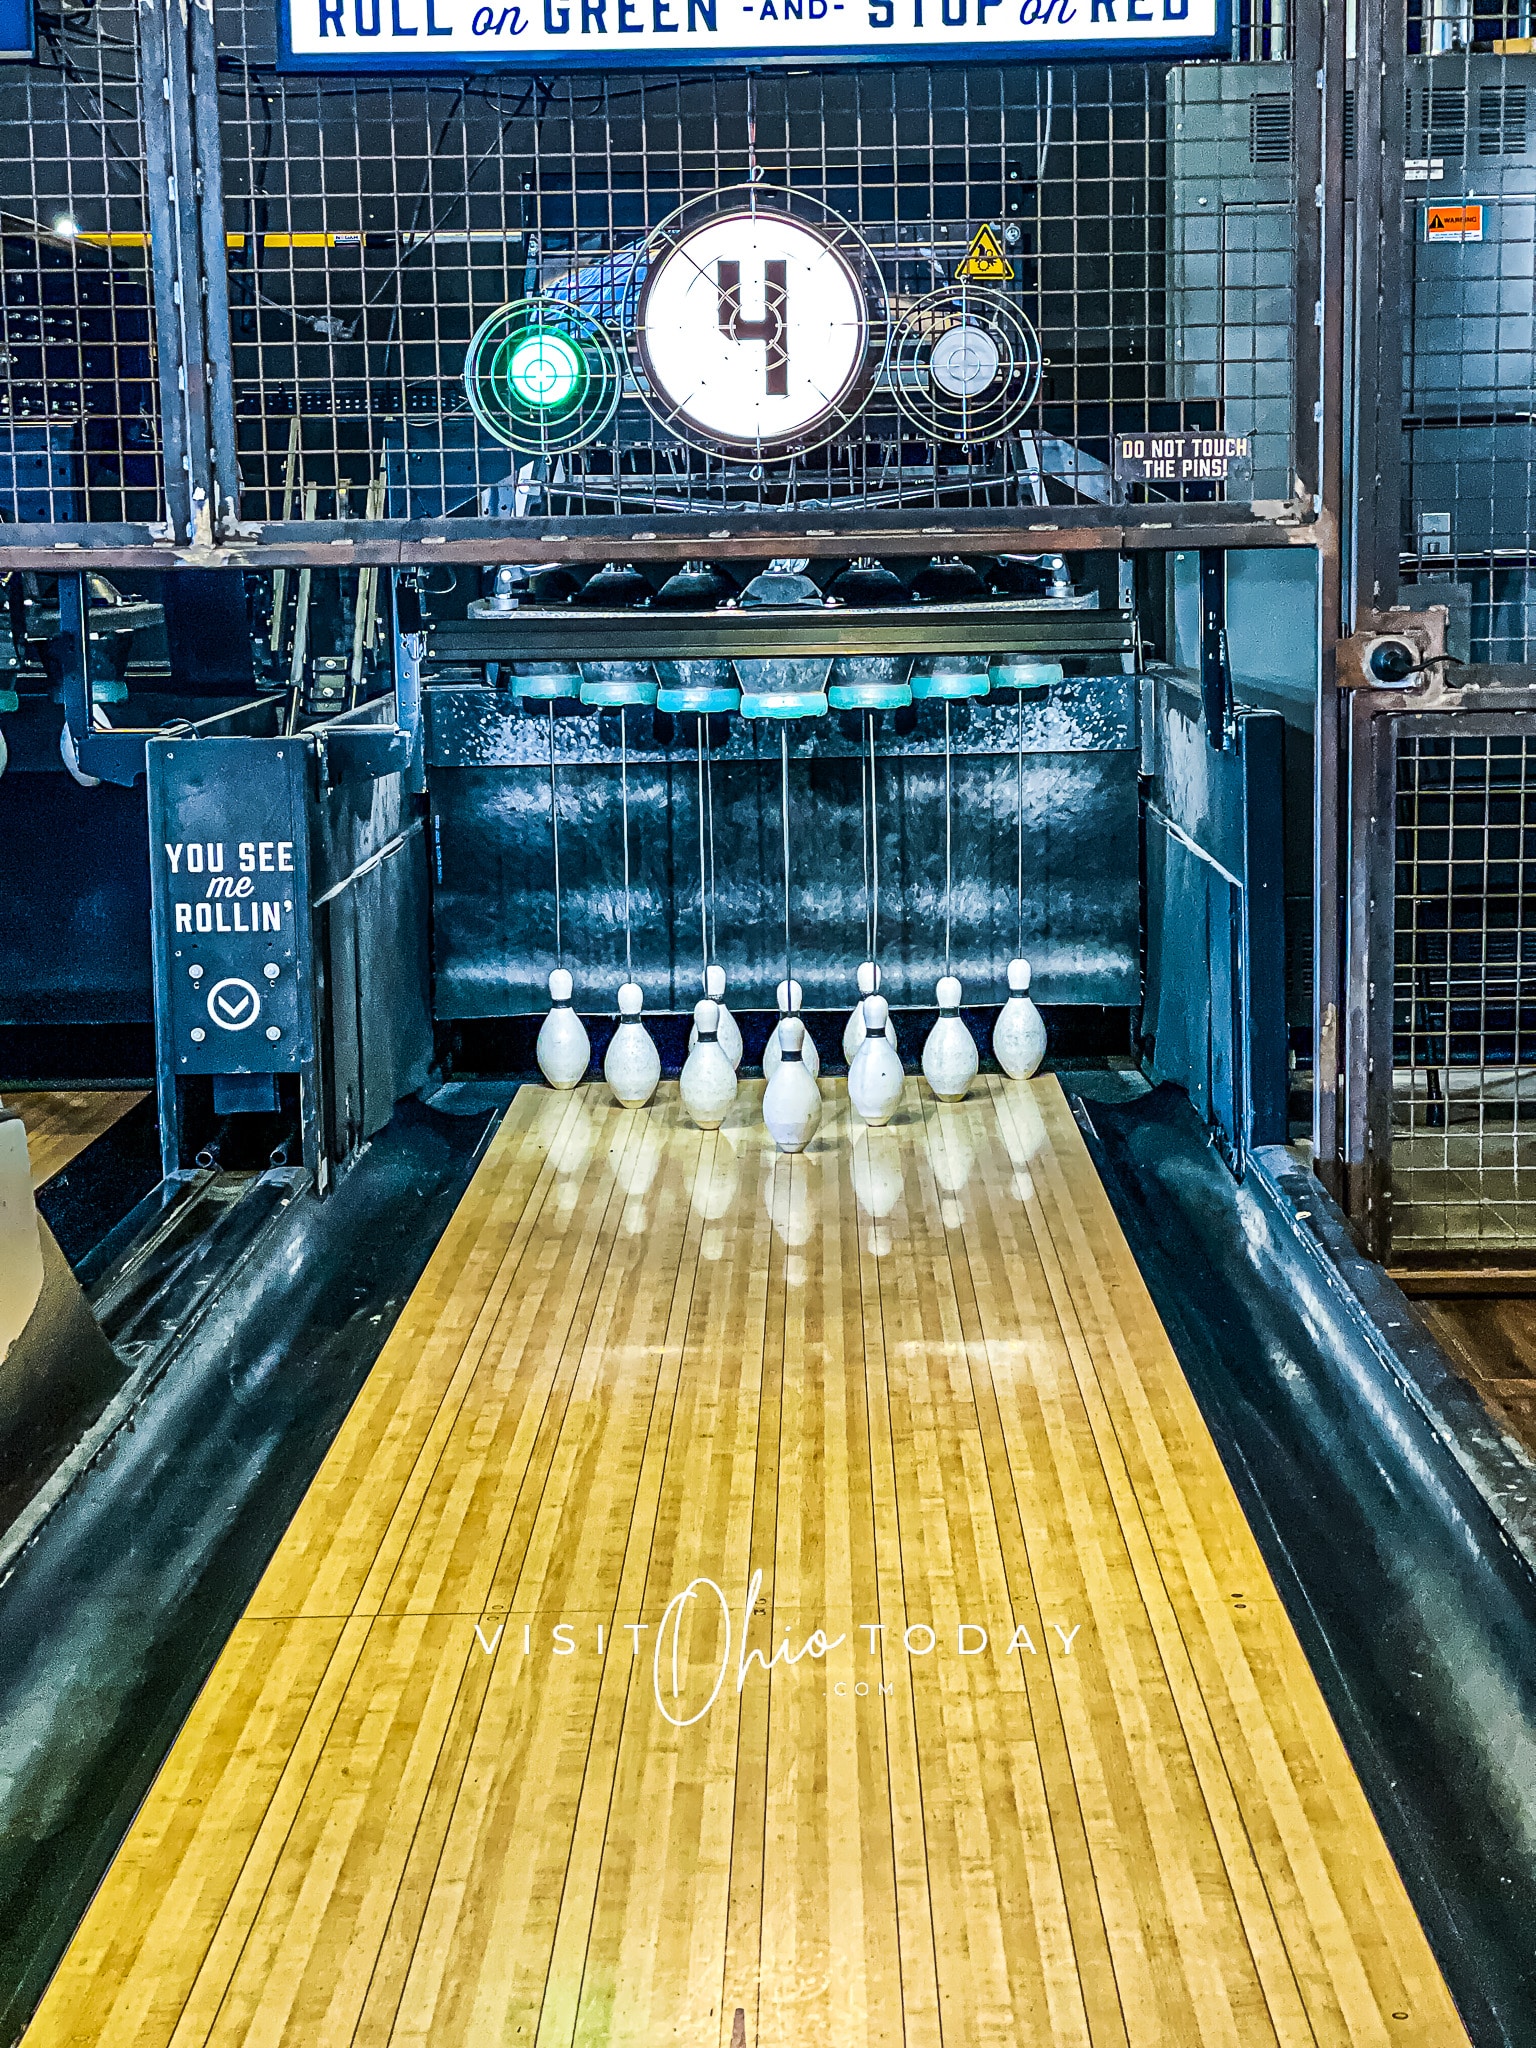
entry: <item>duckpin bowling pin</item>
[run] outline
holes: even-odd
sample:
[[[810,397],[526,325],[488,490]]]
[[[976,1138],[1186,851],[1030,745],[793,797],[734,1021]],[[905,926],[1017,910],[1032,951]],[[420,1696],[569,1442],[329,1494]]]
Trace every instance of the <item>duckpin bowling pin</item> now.
[[[952,975],[941,976],[935,988],[939,1014],[921,1053],[923,1072],[935,1096],[944,1101],[961,1101],[979,1069],[979,1055],[974,1041],[959,1013],[963,985]]]
[[[865,1035],[864,1002],[878,991],[881,977],[878,965],[872,961],[862,962],[857,971],[857,983],[860,1000],[854,1005],[843,1031],[843,1057],[851,1069],[852,1062]]]
[[[737,1073],[718,1039],[719,1006],[707,997],[695,1006],[694,1040],[680,1075],[680,1095],[685,1111],[698,1128],[708,1131],[719,1129],[735,1098],[738,1086]]]
[[[571,1090],[585,1077],[590,1060],[590,1041],[583,1025],[571,1006],[573,983],[570,972],[558,967],[550,975],[548,985],[552,1006],[541,1024],[536,1041],[537,1063],[547,1083],[557,1090]]]
[[[619,1024],[604,1058],[604,1076],[616,1100],[625,1107],[637,1108],[649,1102],[660,1079],[660,1056],[650,1034],[642,1022],[643,994],[639,986],[627,981],[618,989]]]
[[[764,1122],[779,1151],[792,1154],[805,1150],[821,1121],[822,1105],[818,1084],[807,1063],[804,1052],[809,1043],[801,1020],[790,1014],[779,1023],[775,1036],[780,1055],[762,1098]]]
[[[900,1103],[905,1079],[900,1058],[889,1032],[888,1007],[884,998],[872,993],[861,1005],[866,1032],[853,1057],[848,1074],[848,1094],[854,1108],[865,1124],[878,1127],[888,1124]]]
[[[776,996],[781,1021],[796,1015],[801,1010],[803,991],[797,979],[777,984]],[[771,1078],[782,1056],[779,1032],[777,1026],[764,1050],[763,1069],[765,1078]],[[819,1056],[813,1040],[805,1029],[802,1020],[796,1020],[801,1022],[804,1064],[814,1080],[819,1074]]]
[[[1007,973],[1010,994],[994,1026],[992,1042],[994,1055],[1006,1074],[1017,1080],[1029,1078],[1038,1070],[1046,1050],[1046,1032],[1040,1012],[1028,993],[1031,977],[1030,963],[1022,957],[1009,962]]]
[[[720,1047],[734,1069],[739,1069],[743,1051],[741,1033],[735,1019],[725,1003],[726,979],[723,967],[716,963],[710,963],[705,972],[705,995],[717,1005],[719,1013],[717,1032]],[[697,1041],[698,1029],[696,1023],[690,1031],[689,1047],[690,1053]]]

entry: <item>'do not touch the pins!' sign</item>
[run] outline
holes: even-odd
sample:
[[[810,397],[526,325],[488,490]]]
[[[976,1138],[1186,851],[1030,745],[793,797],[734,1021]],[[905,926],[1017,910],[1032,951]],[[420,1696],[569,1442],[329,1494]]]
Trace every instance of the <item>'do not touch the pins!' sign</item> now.
[[[285,68],[347,72],[508,68],[589,70],[714,65],[766,66],[849,61],[964,59],[993,62],[1093,58],[1225,55],[1229,36],[1228,0],[279,0],[280,60]]]

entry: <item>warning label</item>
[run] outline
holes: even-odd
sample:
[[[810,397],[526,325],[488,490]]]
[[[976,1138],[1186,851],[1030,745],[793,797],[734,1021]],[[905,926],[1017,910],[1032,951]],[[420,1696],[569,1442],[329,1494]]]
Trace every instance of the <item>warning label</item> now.
[[[1425,210],[1425,236],[1428,241],[1482,242],[1483,237],[1483,207],[1481,203],[1429,204]]]
[[[1240,486],[1252,487],[1253,455],[1251,436],[1177,432],[1160,434],[1122,434],[1115,437],[1112,447],[1112,467],[1115,478],[1123,484],[1151,484],[1221,483],[1231,491]]]
[[[1000,283],[1010,281],[1015,275],[1013,266],[1006,256],[997,232],[989,225],[984,224],[977,229],[964,258],[958,267],[957,276],[977,282]]]

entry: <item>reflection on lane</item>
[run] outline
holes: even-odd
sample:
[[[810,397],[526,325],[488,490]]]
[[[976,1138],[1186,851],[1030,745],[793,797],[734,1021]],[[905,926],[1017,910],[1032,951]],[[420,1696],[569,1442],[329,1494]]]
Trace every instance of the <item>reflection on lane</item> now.
[[[1376,1360],[1344,1345],[1256,1193],[1233,1184],[1184,1097],[1168,1087],[1126,1102],[1090,1099],[1106,1076],[1062,1075],[1064,1087],[1085,1097],[1096,1164],[1464,2017],[1475,2043],[1536,2044],[1536,1584],[1505,1545],[1476,1495]]]

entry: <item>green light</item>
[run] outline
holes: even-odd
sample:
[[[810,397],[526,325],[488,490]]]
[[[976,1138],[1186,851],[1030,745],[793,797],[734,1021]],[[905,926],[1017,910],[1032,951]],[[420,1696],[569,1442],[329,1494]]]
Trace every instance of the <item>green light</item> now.
[[[515,400],[532,412],[553,412],[564,408],[579,396],[587,380],[587,366],[581,349],[564,334],[554,329],[525,330],[511,339],[499,368]]]
[[[464,385],[470,408],[481,429],[504,446],[547,455],[588,443],[614,417],[622,385],[622,367],[611,337],[581,307],[543,298],[510,302],[487,317],[473,335],[464,362]]]

